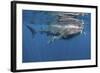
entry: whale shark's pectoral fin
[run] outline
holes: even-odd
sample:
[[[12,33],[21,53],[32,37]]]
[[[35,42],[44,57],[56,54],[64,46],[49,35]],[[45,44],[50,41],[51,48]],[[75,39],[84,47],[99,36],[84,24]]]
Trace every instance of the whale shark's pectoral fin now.
[[[59,36],[54,36],[50,38],[48,42],[49,44],[53,42],[58,39],[59,39]]]
[[[86,37],[86,32],[84,32],[83,33]]]

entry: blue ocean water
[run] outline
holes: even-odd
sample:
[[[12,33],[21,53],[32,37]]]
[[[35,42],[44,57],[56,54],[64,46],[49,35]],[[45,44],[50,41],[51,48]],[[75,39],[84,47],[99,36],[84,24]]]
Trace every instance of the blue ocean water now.
[[[22,56],[23,63],[32,62],[38,62],[57,61],[78,60],[82,60],[91,59],[91,43],[90,45],[91,39],[91,15],[90,13],[86,13],[88,14],[83,16],[84,17],[80,17],[78,18],[84,20],[84,30],[85,34],[83,33],[71,39],[63,39],[57,40],[49,44],[48,45],[48,41],[51,39],[45,34],[42,34],[38,32],[42,30],[40,29],[47,29],[48,25],[50,25],[51,21],[52,23],[56,22],[57,17],[51,14],[54,12],[46,11],[41,11],[27,10],[23,10],[22,17],[23,15],[23,22],[22,29],[23,37],[22,41],[23,45]]]

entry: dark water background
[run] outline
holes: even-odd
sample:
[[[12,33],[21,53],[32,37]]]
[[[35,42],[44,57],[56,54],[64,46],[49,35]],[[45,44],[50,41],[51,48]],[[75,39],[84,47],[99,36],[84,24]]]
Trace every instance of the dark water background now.
[[[23,10],[23,26],[22,24],[23,31],[22,29],[23,33],[23,49],[22,54],[23,58],[22,56],[23,63],[30,62],[38,62],[53,61],[57,61],[74,60],[81,60],[90,59],[91,57],[91,48],[90,41],[91,43],[90,39],[91,40],[90,34],[91,36],[90,32],[92,31],[90,31],[91,23],[90,24],[91,15],[90,13],[86,13],[88,14],[82,17],[79,17],[79,19],[83,19],[85,24],[84,25],[84,31],[86,34],[83,33],[77,36],[72,38],[73,39],[60,39],[53,42],[49,44],[48,43],[49,39],[50,40],[46,34],[42,34],[38,32],[42,29],[40,28],[45,29],[46,29],[48,25],[52,22],[55,22],[56,21],[56,17],[52,15],[51,16],[52,12],[46,11],[48,12],[44,11],[39,11],[27,10]],[[30,30],[26,27],[27,25],[31,27],[35,30],[34,34],[32,36],[32,32],[30,32]]]

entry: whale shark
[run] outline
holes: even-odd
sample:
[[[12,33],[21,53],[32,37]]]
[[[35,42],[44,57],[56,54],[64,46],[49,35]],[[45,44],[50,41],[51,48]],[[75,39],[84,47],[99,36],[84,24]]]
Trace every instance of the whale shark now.
[[[34,35],[34,33],[39,32],[42,34],[44,33],[45,34],[49,37],[51,38],[48,40],[48,43],[54,42],[55,40],[64,39],[68,39],[73,38],[73,37],[78,35],[81,34],[82,34],[84,27],[84,21],[76,18],[76,16],[81,16],[79,15],[84,16],[84,14],[82,13],[61,13],[63,14],[59,13],[58,14],[54,14],[58,16],[58,18],[57,22],[53,22],[46,26],[48,27],[44,29],[42,29],[39,31],[34,31],[36,30],[29,26],[26,27],[31,31],[32,35]],[[60,19],[59,17],[60,15]]]

